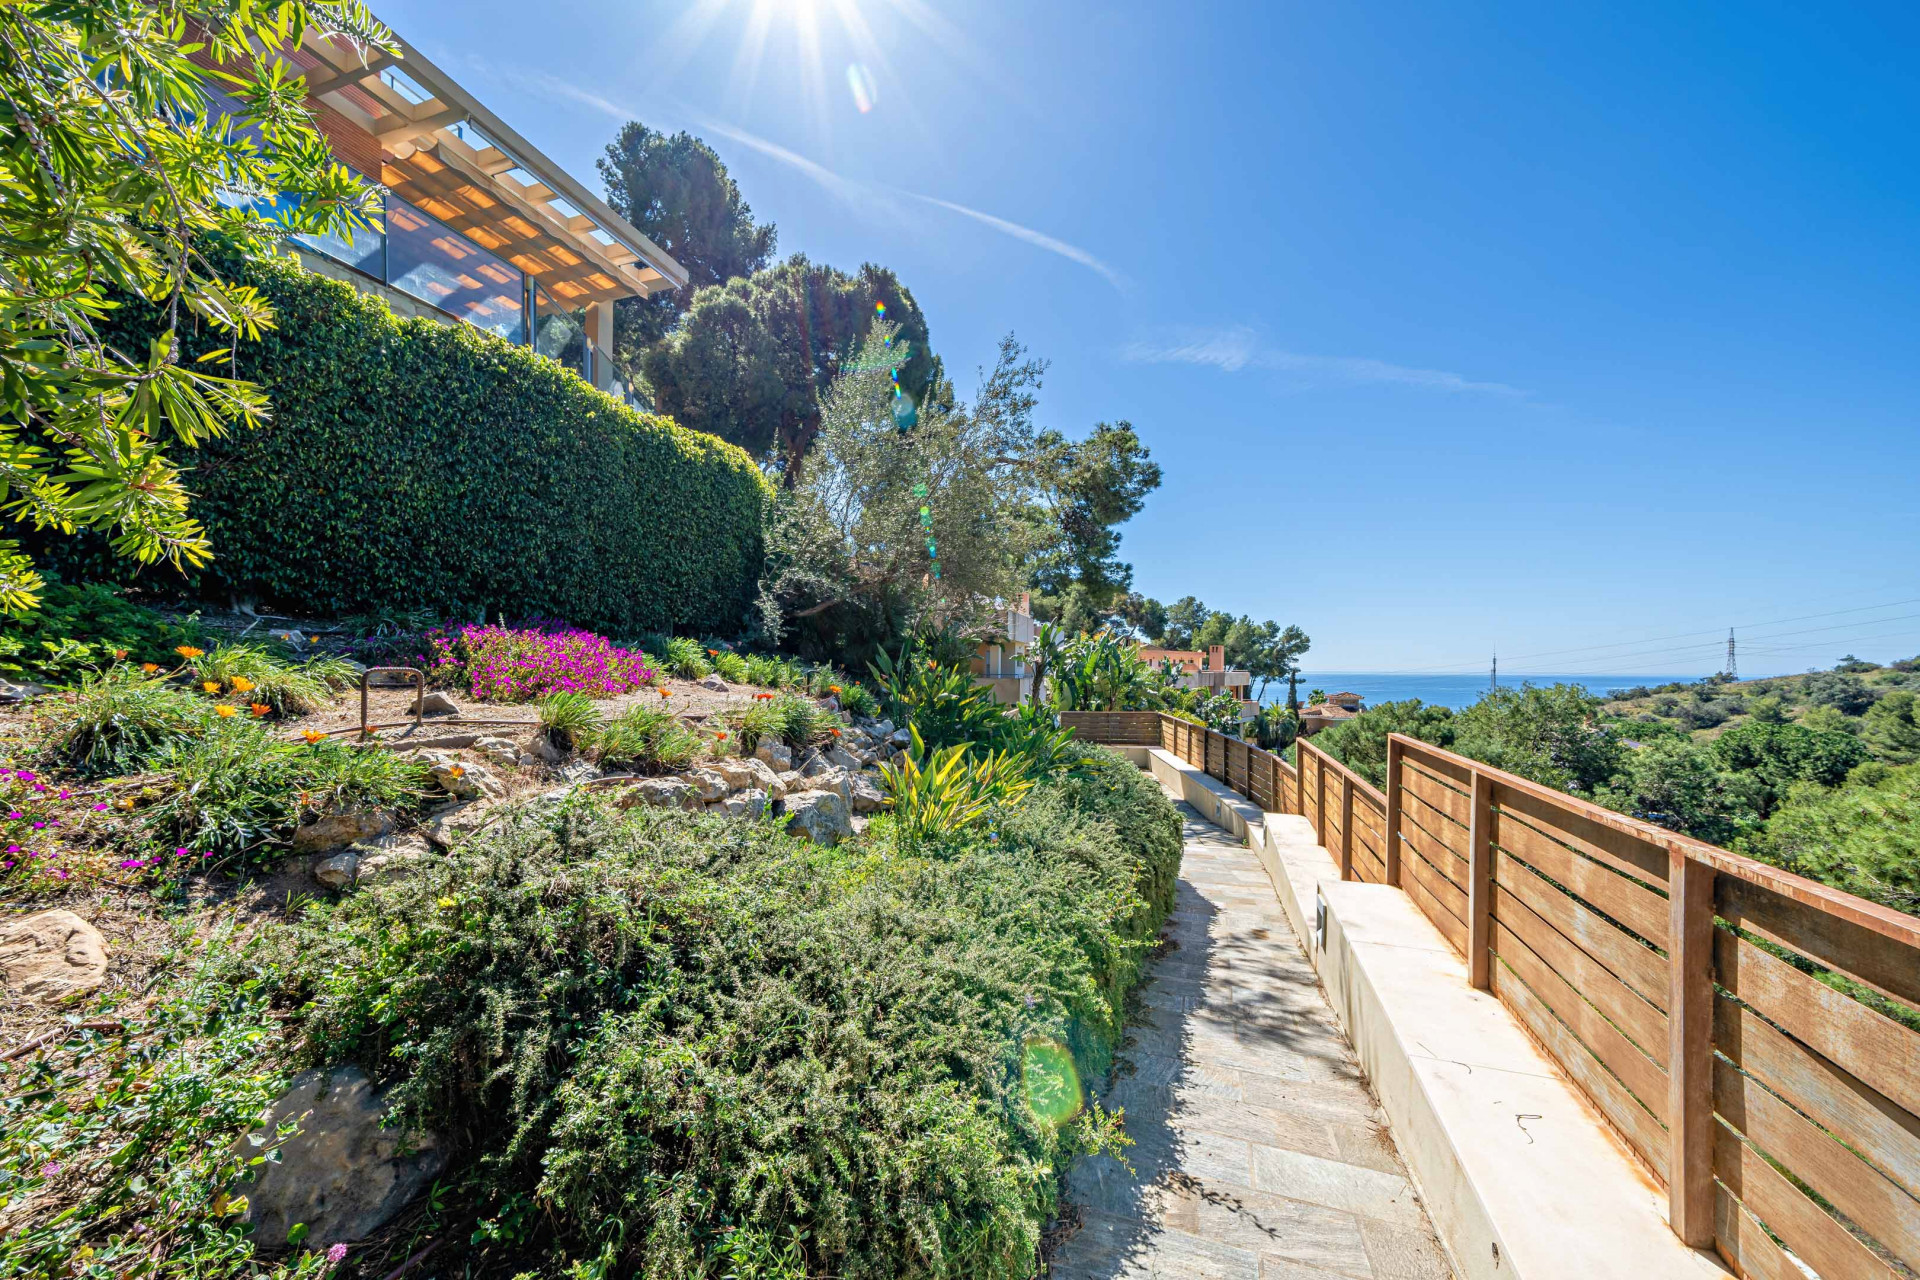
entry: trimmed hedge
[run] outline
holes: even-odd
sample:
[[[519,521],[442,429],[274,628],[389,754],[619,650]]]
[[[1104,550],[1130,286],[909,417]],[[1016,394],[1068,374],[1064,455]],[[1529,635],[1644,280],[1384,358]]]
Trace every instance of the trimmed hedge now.
[[[762,556],[762,523],[770,488],[746,453],[723,441],[629,409],[543,357],[467,326],[397,318],[385,302],[286,261],[257,265],[239,274],[265,291],[277,311],[277,329],[239,349],[238,373],[263,385],[272,400],[274,422],[180,454],[216,556],[195,584],[209,596],[238,595],[299,612],[334,615],[388,608],[427,608],[453,617],[551,616],[622,635],[644,630],[732,631],[752,601]],[[153,313],[131,306],[121,324],[129,341]],[[204,332],[185,343],[187,359],[220,344]],[[58,538],[45,543],[56,564],[73,558]]]

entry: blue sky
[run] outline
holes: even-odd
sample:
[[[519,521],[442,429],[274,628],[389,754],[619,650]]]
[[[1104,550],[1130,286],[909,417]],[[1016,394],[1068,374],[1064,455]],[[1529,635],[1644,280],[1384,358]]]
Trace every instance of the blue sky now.
[[[868,259],[894,268],[914,292],[964,393],[1007,330],[1053,362],[1042,405],[1046,423],[1077,433],[1099,420],[1131,420],[1165,469],[1165,484],[1125,535],[1139,590],[1303,625],[1317,670],[1478,670],[1496,645],[1512,671],[1705,673],[1717,669],[1726,626],[1742,626],[1743,673],[1801,670],[1851,651],[1880,661],[1920,652],[1920,257],[1915,247],[1920,90],[1905,64],[1920,40],[1920,9],[1894,5],[1080,3],[1075,0],[631,0],[533,6],[485,0],[379,0],[379,14],[582,179],[622,118],[706,136],[789,251],[851,268]],[[847,68],[857,63],[870,110],[861,111]]]

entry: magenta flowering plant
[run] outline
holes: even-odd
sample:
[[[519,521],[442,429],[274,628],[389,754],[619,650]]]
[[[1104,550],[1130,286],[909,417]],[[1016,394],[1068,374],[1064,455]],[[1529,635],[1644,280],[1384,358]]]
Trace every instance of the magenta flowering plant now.
[[[61,798],[71,794],[50,786],[30,770],[0,768],[0,882],[25,880],[43,876],[59,879],[67,878],[56,874],[61,856],[58,840],[61,824],[52,807]]]
[[[475,699],[498,702],[525,702],[552,692],[578,692],[597,697],[610,697],[640,688],[654,676],[641,652],[617,647],[605,637],[579,629],[549,630],[472,624],[455,633],[437,632],[427,636],[430,652],[421,659],[432,683],[444,686],[464,685]]]

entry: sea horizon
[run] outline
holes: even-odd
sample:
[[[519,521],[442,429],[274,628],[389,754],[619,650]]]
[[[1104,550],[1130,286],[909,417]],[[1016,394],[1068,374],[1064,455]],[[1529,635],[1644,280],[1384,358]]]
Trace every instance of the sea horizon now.
[[[1386,672],[1335,672],[1307,671],[1298,678],[1298,691],[1303,703],[1309,691],[1318,688],[1329,694],[1347,692],[1358,694],[1368,707],[1417,697],[1424,703],[1460,710],[1472,705],[1491,688],[1489,674],[1434,674]],[[1498,681],[1499,687],[1517,689],[1524,685],[1545,686],[1564,683],[1581,685],[1593,694],[1604,696],[1612,690],[1702,680],[1704,675],[1662,673],[1613,675],[1501,672]],[[1278,680],[1268,685],[1260,701],[1267,706],[1286,702],[1286,683]]]

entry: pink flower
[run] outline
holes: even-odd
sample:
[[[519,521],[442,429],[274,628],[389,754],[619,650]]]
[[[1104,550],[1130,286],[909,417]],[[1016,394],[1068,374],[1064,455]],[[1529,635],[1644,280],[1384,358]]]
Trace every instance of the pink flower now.
[[[328,1264],[336,1266],[345,1260],[348,1252],[348,1246],[344,1243],[336,1243],[327,1250],[326,1257]]]
[[[63,869],[56,869],[54,873],[60,879],[65,880],[70,878],[70,873]]]
[[[103,802],[92,806],[93,810],[97,812],[102,811],[106,811],[109,809],[109,805]]]

